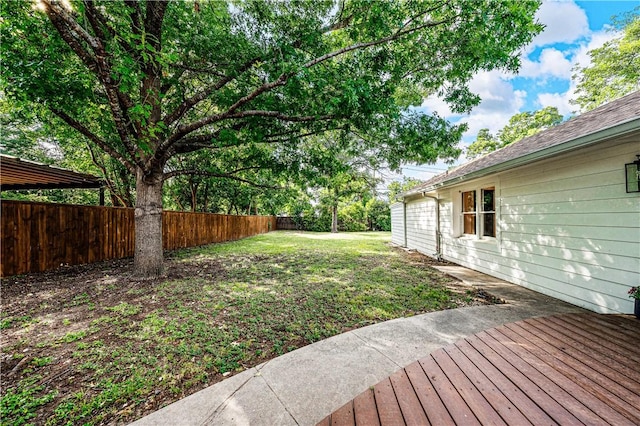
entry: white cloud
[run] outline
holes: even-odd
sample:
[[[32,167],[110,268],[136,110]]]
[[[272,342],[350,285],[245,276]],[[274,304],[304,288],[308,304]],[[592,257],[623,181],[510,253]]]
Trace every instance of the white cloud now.
[[[571,76],[572,62],[566,57],[564,53],[554,48],[547,48],[542,50],[538,61],[532,61],[526,57],[522,59],[522,64],[518,76],[522,77],[539,78],[556,77],[554,78],[569,79]]]
[[[522,98],[526,93],[515,94],[513,86],[507,79],[503,73],[499,71],[491,71],[487,72],[482,72],[476,75],[471,81],[469,86],[472,92],[477,93],[482,99],[481,104],[473,111],[498,112],[511,111],[522,106]]]
[[[570,104],[569,100],[573,97],[573,89],[571,89],[564,93],[539,93],[537,97],[537,101],[541,108],[549,106],[557,108],[559,113],[564,116],[570,115],[576,107]]]
[[[547,27],[524,50],[521,57],[522,66],[518,75],[504,74],[498,71],[479,73],[470,83],[470,89],[481,97],[482,102],[467,115],[453,114],[443,100],[433,97],[425,100],[421,108],[429,112],[436,112],[443,117],[455,123],[468,123],[468,129],[463,138],[462,146],[468,146],[475,138],[480,129],[487,128],[494,134],[506,125],[513,115],[526,110],[530,111],[548,106],[555,106],[564,117],[579,109],[568,101],[575,98],[576,84],[571,78],[575,66],[584,67],[590,65],[589,51],[602,46],[606,42],[619,35],[605,29],[598,31],[590,30],[586,12],[573,1],[544,0],[537,14],[537,19]],[[412,175],[426,179],[431,170],[419,171],[414,169],[403,171],[403,175]],[[464,155],[457,163],[464,162]]]
[[[531,47],[542,46],[558,43],[572,43],[589,34],[590,33],[587,16],[584,10],[579,7],[572,1],[544,1],[536,14],[538,21],[546,26],[543,32],[534,38]]]
[[[592,32],[589,28],[586,13],[572,1],[545,1],[537,13],[538,20],[547,26],[545,30],[527,47],[528,52],[523,53],[521,70],[517,75],[505,74],[499,71],[481,72],[472,79],[469,86],[472,92],[477,93],[483,101],[468,115],[454,114],[444,101],[436,97],[427,98],[420,107],[427,112],[436,112],[441,116],[455,123],[468,123],[468,129],[464,136],[465,145],[475,137],[480,129],[487,128],[494,134],[506,125],[510,117],[522,111],[527,97],[527,92],[541,92],[534,96],[536,106],[528,105],[529,110],[554,105],[562,115],[569,115],[577,108],[568,102],[575,97],[575,85],[571,80],[572,70],[576,64],[582,67],[589,65],[590,59],[587,52],[602,45],[617,35],[607,31]],[[562,85],[562,81],[570,82],[568,91],[558,91],[557,84]],[[523,87],[521,82],[517,87],[524,90],[517,90],[514,86],[522,77],[529,83]],[[537,49],[541,49],[537,59],[533,60],[528,57]],[[550,46],[556,43],[571,44],[572,48],[566,49],[561,46]],[[547,86],[549,79],[553,79],[554,85]]]
[[[508,121],[511,116],[519,112],[524,104],[527,93],[522,90],[515,90],[507,76],[497,71],[479,73],[470,83],[470,89],[474,92],[479,94],[482,99],[481,104],[473,110],[469,116],[461,121],[468,123],[469,128],[465,134],[468,137],[477,135],[478,131],[483,128],[488,128],[491,132],[495,132],[503,127]]]
[[[591,65],[591,59],[588,52],[601,46],[608,41],[618,36],[619,33],[604,30],[604,31],[595,32],[591,33],[588,40],[578,45],[579,46],[570,52],[571,71],[576,67],[583,68]],[[570,100],[576,98],[576,81],[571,80],[569,89],[563,93],[558,93],[542,92],[537,95],[536,101],[540,108],[548,106],[553,106],[557,107],[559,112],[565,116],[578,111],[578,106],[570,104]],[[575,71],[572,71],[566,79],[569,80]]]
[[[456,123],[468,123],[468,129],[463,136],[467,140],[475,137],[480,129],[487,128],[492,132],[496,132],[506,124],[511,116],[520,112],[527,94],[524,90],[515,90],[508,77],[499,71],[480,72],[473,78],[469,85],[471,91],[479,95],[482,100],[480,104],[472,110],[469,115],[463,115],[452,113],[446,103],[437,97],[426,98],[420,108],[430,113],[437,112],[440,116]]]
[[[425,99],[421,105],[417,110],[424,109],[428,113],[436,112],[439,116],[444,118],[451,119],[460,116],[453,113],[450,108],[448,104],[443,100],[436,96],[432,96]]]
[[[561,51],[554,47],[545,48],[541,50],[538,60],[531,60],[528,55],[521,56],[521,67],[517,75],[518,77],[522,77],[536,79],[543,79],[540,83],[544,83],[544,79],[551,78],[570,80],[575,66],[584,67],[590,65],[590,60],[589,51],[600,47],[606,42],[616,37],[617,33],[605,31],[591,33],[579,43],[575,43],[572,49]],[[514,75],[510,75],[510,78],[516,77]]]

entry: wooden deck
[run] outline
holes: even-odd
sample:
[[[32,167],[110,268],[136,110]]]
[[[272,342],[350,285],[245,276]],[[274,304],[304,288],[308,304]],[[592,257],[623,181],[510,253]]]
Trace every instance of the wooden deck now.
[[[640,425],[640,321],[630,316],[587,314],[565,314],[521,321],[485,331],[441,349],[395,373],[343,406],[321,421],[318,425],[478,425],[544,425],[552,424],[575,425]]]

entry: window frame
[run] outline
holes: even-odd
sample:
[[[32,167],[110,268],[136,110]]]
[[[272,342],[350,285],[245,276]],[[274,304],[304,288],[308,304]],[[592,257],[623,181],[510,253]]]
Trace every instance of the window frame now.
[[[461,197],[462,195],[461,208],[461,221],[462,219],[461,227],[462,235],[474,236],[478,235],[477,222],[478,215],[477,214],[477,192],[474,190],[470,191],[463,191]],[[473,230],[473,232],[467,232],[467,226],[469,217],[471,219]],[[473,201],[472,202],[472,210],[466,210],[466,201]],[[473,194],[472,200],[468,200],[467,194]]]
[[[486,187],[486,186],[482,187],[478,190],[480,193],[482,202],[479,204],[477,213],[479,225],[477,226],[479,232],[478,235],[482,238],[496,238],[496,217],[495,194],[495,186]],[[492,210],[485,210],[485,191],[492,191]],[[489,235],[486,234],[486,220],[488,216],[493,216],[492,225],[492,233]]]
[[[478,184],[465,186],[456,191],[456,196],[457,200],[454,205],[458,218],[456,225],[453,227],[454,235],[461,238],[490,241],[497,241],[498,233],[499,203],[498,194],[498,187],[497,183],[487,181]],[[465,211],[468,207],[465,203],[465,198],[470,193],[474,193],[475,207],[474,211]],[[474,233],[468,233],[468,223],[465,229],[465,218],[472,215],[474,218]],[[485,201],[485,196],[489,191],[493,191],[492,202],[493,210],[488,210],[488,205]],[[489,235],[485,235],[487,232],[487,218],[492,216],[492,227],[494,228],[489,231]]]

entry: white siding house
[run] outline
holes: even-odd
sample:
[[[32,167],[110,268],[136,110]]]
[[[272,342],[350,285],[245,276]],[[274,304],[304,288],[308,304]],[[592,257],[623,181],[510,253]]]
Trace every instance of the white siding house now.
[[[640,92],[637,92],[442,174],[403,194],[403,202],[392,209],[392,241],[431,256],[441,258],[598,312],[609,313],[633,313],[633,301],[626,295],[630,287],[640,285],[640,192],[626,192],[625,164],[634,162],[640,153]]]
[[[391,224],[392,234],[391,239],[392,243],[397,245],[404,246],[406,245],[404,219],[405,219],[404,207],[404,203],[395,203],[390,206],[391,218]]]

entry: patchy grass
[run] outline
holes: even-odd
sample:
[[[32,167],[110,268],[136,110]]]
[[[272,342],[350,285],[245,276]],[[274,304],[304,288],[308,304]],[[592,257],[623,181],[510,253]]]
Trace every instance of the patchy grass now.
[[[4,279],[0,325],[2,329],[2,424],[92,424],[128,422],[233,374],[289,351],[351,329],[386,320],[481,302],[451,279],[429,267],[428,258],[389,247],[389,233],[316,234],[312,233],[276,232],[235,242],[173,252],[168,258],[166,276],[156,281],[136,281],[130,277],[130,260],[73,267],[50,273]]]

